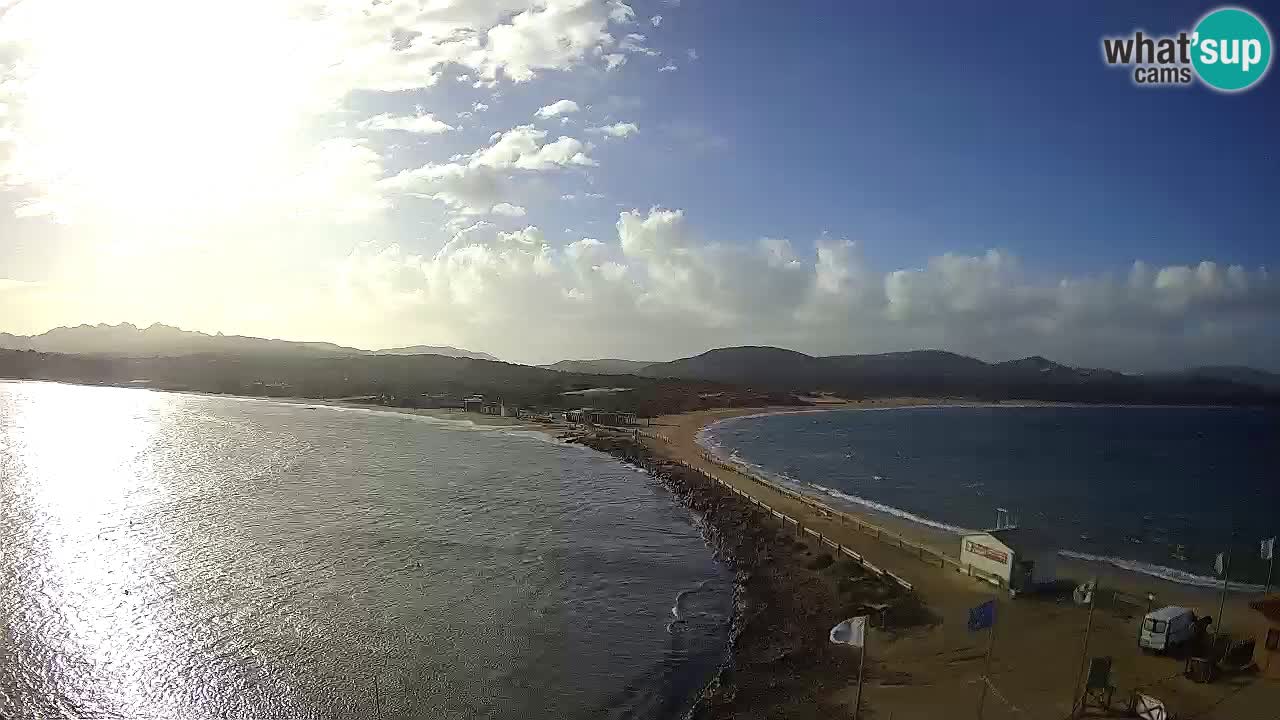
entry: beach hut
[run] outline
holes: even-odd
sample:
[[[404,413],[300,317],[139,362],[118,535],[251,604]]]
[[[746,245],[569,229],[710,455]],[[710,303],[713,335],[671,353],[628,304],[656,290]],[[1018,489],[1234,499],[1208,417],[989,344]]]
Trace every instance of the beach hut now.
[[[1056,577],[1056,549],[1042,534],[1026,528],[1006,527],[964,535],[961,540],[960,564],[995,579],[1013,595],[1033,589],[1037,585],[1052,582]]]

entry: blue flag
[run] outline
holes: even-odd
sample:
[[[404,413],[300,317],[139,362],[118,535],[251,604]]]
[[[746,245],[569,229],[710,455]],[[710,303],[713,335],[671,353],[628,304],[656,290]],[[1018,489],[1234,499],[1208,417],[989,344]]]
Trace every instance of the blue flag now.
[[[992,627],[995,621],[995,600],[990,600],[980,605],[969,610],[968,628],[971,632],[986,629]]]

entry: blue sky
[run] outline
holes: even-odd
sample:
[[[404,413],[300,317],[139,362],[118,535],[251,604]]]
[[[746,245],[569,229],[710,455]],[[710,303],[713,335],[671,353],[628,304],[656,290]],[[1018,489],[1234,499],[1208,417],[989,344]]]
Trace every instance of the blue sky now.
[[[456,343],[523,362],[597,356],[668,358],[729,344],[764,343],[830,353],[945,347],[995,360],[1037,353],[1073,362],[1135,369],[1213,362],[1267,364],[1278,354],[1280,287],[1275,277],[1280,89],[1272,75],[1247,92],[1225,95],[1201,86],[1143,89],[1101,59],[1102,36],[1189,30],[1213,3],[954,4],[805,2],[797,4],[595,0],[495,0],[425,8],[415,0],[392,0],[371,16],[336,3],[122,3],[126,11],[95,17],[83,0],[35,0],[0,17],[0,64],[6,80],[0,151],[9,190],[1,193],[0,330],[30,333],[75,322],[165,322],[199,329],[377,345]],[[201,23],[182,43],[168,43],[149,30],[195,18]],[[576,110],[540,118],[537,110],[567,99]]]

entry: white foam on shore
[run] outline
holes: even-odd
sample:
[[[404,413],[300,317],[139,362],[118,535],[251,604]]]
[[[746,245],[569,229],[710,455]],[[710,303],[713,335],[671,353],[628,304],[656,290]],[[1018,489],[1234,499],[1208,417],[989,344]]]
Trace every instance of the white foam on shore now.
[[[1107,564],[1126,571],[1146,575],[1177,584],[1213,589],[1221,588],[1223,584],[1221,578],[1199,575],[1186,571],[1150,563],[1130,559],[1096,555],[1068,550],[1060,550],[1058,554],[1064,557],[1083,561]],[[1261,592],[1265,588],[1261,585],[1231,582],[1229,588],[1242,592]]]
[[[832,497],[848,502],[860,505],[879,513],[903,519],[913,523],[956,534],[966,534],[972,531],[968,529],[934,520],[899,508],[845,493],[835,489],[808,482],[808,486]]]

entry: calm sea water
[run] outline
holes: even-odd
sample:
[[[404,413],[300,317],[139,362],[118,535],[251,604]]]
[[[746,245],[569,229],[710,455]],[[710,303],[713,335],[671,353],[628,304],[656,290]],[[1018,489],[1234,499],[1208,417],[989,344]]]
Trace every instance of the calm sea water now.
[[[583,448],[555,444],[539,435],[459,428],[416,416],[132,390],[4,382],[0,386],[0,713],[4,717],[248,718],[667,717],[678,715],[723,655],[731,578],[713,559],[690,515],[647,476]]]
[[[1066,552],[1188,584],[1214,585],[1214,556],[1229,545],[1234,547],[1232,578],[1261,584],[1268,567],[1259,557],[1258,542],[1280,531],[1280,412],[1249,409],[1117,407],[952,407],[838,411],[747,417],[724,421],[703,432],[703,444],[758,471],[825,495],[942,528],[984,528],[994,526],[997,506],[1011,510],[1022,524],[1047,532]]]

